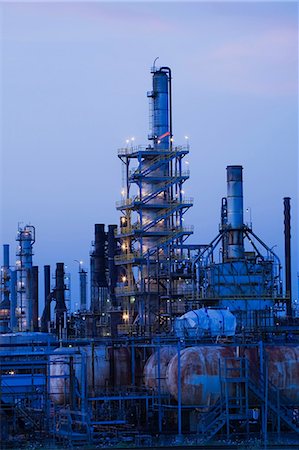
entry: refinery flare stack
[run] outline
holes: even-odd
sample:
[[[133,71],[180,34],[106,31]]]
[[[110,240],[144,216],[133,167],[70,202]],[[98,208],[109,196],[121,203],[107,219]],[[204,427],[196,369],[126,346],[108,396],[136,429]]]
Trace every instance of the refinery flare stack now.
[[[71,284],[64,262],[59,261],[54,268],[45,263],[43,270],[34,264],[35,226],[18,227],[16,258],[12,264],[9,245],[4,243],[1,273],[0,323],[0,426],[1,448],[26,448],[27,443],[45,448],[70,448],[129,447],[149,448],[192,445],[202,449],[216,444],[221,448],[253,444],[263,446],[280,445],[280,449],[299,448],[299,324],[293,310],[291,274],[291,205],[289,196],[284,198],[285,263],[281,262],[278,256],[244,219],[243,174],[246,181],[246,167],[233,164],[226,167],[226,193],[220,202],[220,225],[209,243],[190,243],[194,228],[185,223],[194,200],[184,195],[184,186],[190,175],[184,162],[190,150],[188,140],[185,145],[175,145],[172,120],[172,73],[170,67],[157,67],[151,68],[152,88],[147,94],[150,104],[150,131],[146,145],[136,145],[131,141],[117,153],[125,175],[121,199],[116,206],[116,224],[95,223],[88,270],[78,259],[79,298],[73,311],[69,303]]]

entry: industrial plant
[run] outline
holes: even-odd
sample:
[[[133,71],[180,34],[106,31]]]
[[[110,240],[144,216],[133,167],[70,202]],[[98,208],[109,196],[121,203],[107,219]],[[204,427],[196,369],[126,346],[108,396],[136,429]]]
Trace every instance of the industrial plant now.
[[[172,77],[171,68],[152,67],[152,90],[148,92],[151,128],[147,144],[135,146],[131,141],[117,152],[125,177],[121,200],[116,204],[120,224],[95,223],[89,271],[78,260],[80,287],[80,305],[76,311],[70,310],[67,300],[69,285],[64,262],[58,261],[55,267],[34,265],[35,226],[19,226],[16,237],[17,253],[12,256],[9,245],[4,243],[1,270],[0,336],[0,422],[1,448],[41,448],[75,448],[195,446],[202,449],[216,444],[222,447],[279,445],[283,448],[299,448],[299,323],[294,314],[291,275],[291,206],[289,196],[283,199],[284,219],[285,260],[281,261],[273,249],[256,234],[251,223],[244,223],[243,204],[243,176],[246,181],[246,167],[231,165],[226,167],[227,190],[219,201],[219,221],[209,243],[189,244],[194,227],[186,224],[193,199],[184,196],[184,185],[190,175],[183,160],[190,151],[188,141],[182,146],[174,144],[172,118]],[[44,296],[39,295],[41,283],[44,287]]]

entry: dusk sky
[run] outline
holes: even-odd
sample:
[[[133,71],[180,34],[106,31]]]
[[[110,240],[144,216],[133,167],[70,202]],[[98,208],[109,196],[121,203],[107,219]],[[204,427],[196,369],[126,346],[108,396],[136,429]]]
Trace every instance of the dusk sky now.
[[[291,196],[294,291],[297,295],[296,278],[298,267],[297,203],[298,178],[298,5],[294,2],[146,2],[2,2],[0,6],[1,70],[1,192],[1,242],[11,244],[11,264],[15,261],[16,235],[18,223],[35,225],[37,238],[34,250],[34,265],[40,265],[41,280],[43,264],[51,264],[54,273],[56,262],[65,262],[72,275],[72,304],[78,301],[77,260],[81,259],[89,271],[89,254],[95,223],[118,224],[119,214],[114,207],[122,188],[121,163],[117,156],[117,149],[125,145],[125,140],[134,136],[136,144],[145,144],[148,132],[148,100],[145,93],[152,88],[150,69],[155,58],[159,56],[158,65],[170,66],[173,73],[173,125],[175,142],[182,145],[186,134],[190,139],[190,179],[185,185],[185,195],[194,197],[194,207],[185,215],[185,225],[195,225],[194,235],[189,239],[189,243],[209,243],[218,232],[221,198],[226,195],[226,165],[242,164],[244,168],[244,206],[251,209],[254,230],[270,247],[274,246],[284,265],[283,218],[283,196]],[[245,222],[249,220],[249,214],[245,214]]]

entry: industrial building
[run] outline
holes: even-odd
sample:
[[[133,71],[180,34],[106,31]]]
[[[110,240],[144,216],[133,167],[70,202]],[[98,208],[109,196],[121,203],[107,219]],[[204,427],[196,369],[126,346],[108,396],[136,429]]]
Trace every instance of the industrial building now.
[[[192,445],[207,447],[213,442],[232,448],[237,443],[246,445],[254,440],[257,444],[281,443],[281,448],[299,445],[299,331],[297,319],[293,316],[291,278],[291,231],[290,198],[284,198],[285,254],[285,283],[282,279],[282,264],[275,252],[254,231],[251,223],[245,225],[243,214],[243,166],[230,164],[226,169],[227,192],[220,202],[220,226],[209,244],[188,244],[188,238],[194,230],[184,223],[194,199],[185,197],[183,187],[190,174],[183,167],[184,158],[189,152],[189,145],[174,145],[172,121],[172,75],[170,67],[154,67],[152,71],[152,89],[149,93],[151,130],[146,147],[129,144],[117,152],[126,176],[121,199],[116,205],[120,215],[119,224],[96,224],[90,259],[89,275],[79,260],[80,306],[76,312],[68,311],[66,296],[68,285],[64,262],[57,262],[56,267],[44,266],[44,299],[38,298],[41,268],[34,265],[35,227],[28,225],[18,228],[16,261],[11,263],[8,244],[4,244],[1,274],[0,333],[0,354],[1,440],[3,447],[20,448],[28,442],[65,447],[109,446],[146,447]],[[38,317],[39,305],[43,302],[43,315]],[[51,274],[56,282],[51,287]]]

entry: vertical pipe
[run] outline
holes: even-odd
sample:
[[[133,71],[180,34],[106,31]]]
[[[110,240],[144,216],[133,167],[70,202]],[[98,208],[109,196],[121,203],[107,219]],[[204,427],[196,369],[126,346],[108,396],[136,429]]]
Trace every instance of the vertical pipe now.
[[[177,350],[178,358],[178,433],[179,437],[181,437],[182,431],[182,404],[181,385],[181,343],[179,339],[178,342]]]
[[[222,238],[222,262],[226,261],[228,257],[228,235],[226,231],[227,229],[227,198],[223,196],[221,204],[221,229],[223,233]]]
[[[2,270],[3,290],[3,300],[5,301],[9,301],[9,290],[10,292],[9,281],[10,278],[9,273],[9,245],[4,243],[3,248],[3,265]]]
[[[108,261],[109,283],[109,289],[110,299],[113,306],[116,306],[115,288],[117,281],[117,267],[115,266],[114,259],[117,249],[117,240],[115,236],[115,232],[117,229],[117,225],[108,225]]]
[[[239,259],[244,257],[243,227],[243,193],[242,166],[227,166],[227,224],[229,231],[228,254],[228,259]]]
[[[92,295],[91,302],[91,310],[94,312],[101,312],[103,309],[107,294],[107,284],[106,273],[105,250],[106,236],[104,224],[95,224],[95,237],[94,250],[91,256],[93,261],[91,265],[92,272],[91,275],[91,284],[92,282],[91,291]]]
[[[9,268],[9,246],[8,244],[4,244],[3,247],[3,267],[8,268]]]
[[[39,329],[38,317],[39,313],[38,311],[39,307],[38,296],[38,266],[33,266],[32,269],[32,317],[33,331],[38,331]]]
[[[56,330],[63,329],[66,325],[64,318],[66,311],[65,299],[64,268],[64,263],[56,263],[56,283],[55,288],[56,304],[55,308],[56,316]]]
[[[17,281],[17,271],[12,271],[11,269],[10,274],[10,292],[11,296],[10,301],[10,327],[12,332],[16,330],[17,324],[16,312],[17,302],[17,285],[16,287]]]
[[[284,221],[285,253],[285,276],[286,306],[286,310],[287,316],[292,317],[292,297],[291,274],[291,226],[290,203],[290,197],[284,197]]]
[[[32,319],[33,317],[33,311],[32,286],[32,267],[26,269],[26,300],[27,304],[26,323],[26,329],[24,330],[28,330],[32,331],[33,329]]]
[[[80,267],[79,269],[80,289],[80,309],[81,311],[86,310],[87,306],[87,273],[84,269]]]
[[[51,304],[49,300],[48,301],[48,297],[50,294],[51,287],[50,286],[50,265],[45,265],[44,268],[44,294],[45,308],[45,312],[47,323],[47,331],[48,329],[48,324],[51,320]]]

